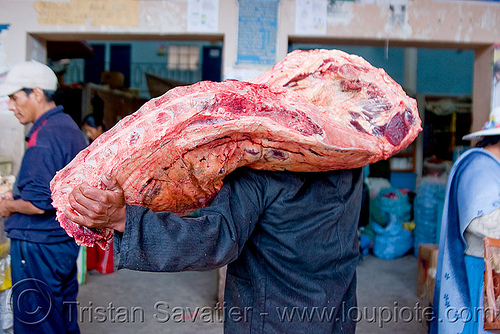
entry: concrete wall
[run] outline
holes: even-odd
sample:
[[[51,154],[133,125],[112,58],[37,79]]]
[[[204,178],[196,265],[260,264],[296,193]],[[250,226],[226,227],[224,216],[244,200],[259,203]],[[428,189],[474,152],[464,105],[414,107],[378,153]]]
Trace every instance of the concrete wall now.
[[[500,43],[500,5],[490,1],[382,0],[335,1],[329,5],[325,33],[312,36],[295,34],[296,0],[281,0],[278,5],[276,52],[276,61],[280,60],[287,54],[289,42],[316,43],[333,43],[346,42],[356,45],[374,45],[378,46],[397,45],[404,47],[441,47],[474,49],[475,53],[473,101],[474,129],[478,129],[487,117],[489,110],[489,96],[491,88],[491,63],[493,55],[493,44]],[[152,0],[65,0],[58,1],[0,0],[0,24],[9,24],[8,28],[0,32],[0,58],[7,67],[26,59],[45,60],[45,41],[50,40],[110,40],[151,40],[172,39],[224,40],[223,69],[225,77],[233,76],[243,78],[267,69],[261,66],[240,67],[236,64],[238,49],[238,0],[218,0],[218,26],[216,31],[194,33],[189,31],[187,22],[189,0],[156,1]],[[0,155],[12,154],[14,159],[14,170],[18,170],[22,152],[22,141],[25,131],[8,112],[0,110]]]

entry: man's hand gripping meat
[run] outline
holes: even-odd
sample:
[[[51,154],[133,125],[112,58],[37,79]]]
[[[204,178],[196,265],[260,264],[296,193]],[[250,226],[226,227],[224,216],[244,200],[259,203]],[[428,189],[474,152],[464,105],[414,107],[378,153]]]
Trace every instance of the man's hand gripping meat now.
[[[124,198],[123,190],[114,178],[110,178],[109,174],[105,174],[102,181],[106,188],[102,190],[84,183],[79,186],[75,187],[69,196],[69,202],[73,210],[67,210],[63,213],[72,221],[87,228],[98,229],[110,228],[120,232],[124,231],[126,219],[126,206]]]

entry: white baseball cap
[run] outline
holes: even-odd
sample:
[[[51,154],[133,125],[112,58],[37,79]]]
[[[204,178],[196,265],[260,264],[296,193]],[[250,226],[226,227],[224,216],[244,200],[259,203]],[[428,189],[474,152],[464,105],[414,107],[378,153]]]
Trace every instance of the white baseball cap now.
[[[463,136],[463,140],[468,140],[481,138],[487,136],[493,136],[500,135],[500,107],[497,107],[490,112],[490,117],[488,122],[483,126],[482,130],[471,133],[467,135]]]
[[[0,85],[0,96],[8,96],[24,88],[34,88],[38,87],[44,90],[54,91],[57,89],[58,81],[57,77],[53,71],[48,66],[36,61],[33,60],[25,62],[16,65],[9,71],[4,81]]]

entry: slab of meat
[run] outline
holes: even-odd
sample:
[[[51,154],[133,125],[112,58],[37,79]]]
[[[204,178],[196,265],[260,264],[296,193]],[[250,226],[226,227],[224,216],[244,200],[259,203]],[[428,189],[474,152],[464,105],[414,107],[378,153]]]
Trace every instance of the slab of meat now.
[[[407,96],[401,87],[382,69],[376,68],[359,56],[351,55],[339,50],[325,50],[320,49],[308,51],[297,50],[288,54],[286,58],[271,69],[251,81],[257,83],[263,83],[286,87],[294,90],[305,96],[318,106],[323,107],[332,121],[347,129],[356,129],[360,133],[365,133],[381,139],[382,151],[376,154],[382,154],[384,159],[409,145],[418,134],[421,129],[419,116],[415,100]]]
[[[360,99],[361,107],[345,98],[350,108],[344,108],[345,103],[339,105],[338,111],[322,105],[291,89],[281,86],[227,80],[219,83],[204,81],[193,85],[174,88],[162,96],[148,102],[136,112],[123,119],[76,156],[74,160],[58,173],[51,182],[53,204],[62,227],[80,244],[90,246],[97,244],[104,247],[112,235],[111,231],[86,229],[69,221],[62,212],[68,205],[68,195],[74,187],[84,182],[102,188],[101,179],[106,172],[115,177],[124,189],[126,203],[149,207],[155,211],[168,210],[182,215],[209,204],[220,188],[224,177],[238,167],[245,166],[257,169],[309,172],[361,167],[388,157],[416,137],[420,124],[415,103],[403,93],[398,96],[386,96],[387,102],[395,104],[392,108],[378,113],[392,113],[393,118],[373,115],[370,119],[378,122],[373,128],[385,129],[377,132],[361,121],[368,119],[364,106],[368,100]],[[378,92],[388,91],[387,86],[398,85],[392,81],[376,82]],[[356,99],[352,88],[342,92]],[[332,76],[321,80],[339,81],[346,80]],[[394,130],[401,134],[396,141],[390,134]],[[351,118],[354,122],[345,122],[345,118]],[[366,67],[367,73],[373,69]],[[407,103],[403,107],[403,97]]]

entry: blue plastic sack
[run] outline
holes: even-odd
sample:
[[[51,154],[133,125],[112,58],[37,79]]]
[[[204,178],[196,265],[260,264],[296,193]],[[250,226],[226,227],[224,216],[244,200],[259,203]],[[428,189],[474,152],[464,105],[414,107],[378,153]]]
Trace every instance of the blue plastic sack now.
[[[414,248],[415,255],[418,256],[418,248],[421,243],[428,243],[435,244],[439,243],[441,219],[444,206],[444,201],[447,178],[426,177],[420,184],[418,187],[416,196],[414,202],[415,229],[414,232],[415,237]]]
[[[372,220],[382,226],[386,226],[389,222],[389,218],[391,214],[395,214],[398,219],[402,222],[407,222],[411,220],[412,207],[407,194],[403,194],[399,189],[392,187],[388,187],[380,190],[370,208]]]
[[[385,228],[380,225],[373,222],[372,227],[375,233],[375,236],[373,248],[373,252],[376,257],[387,259],[392,259],[400,257],[407,253],[413,246],[413,237],[412,233],[404,228],[400,219],[394,213],[389,215],[389,222]]]

